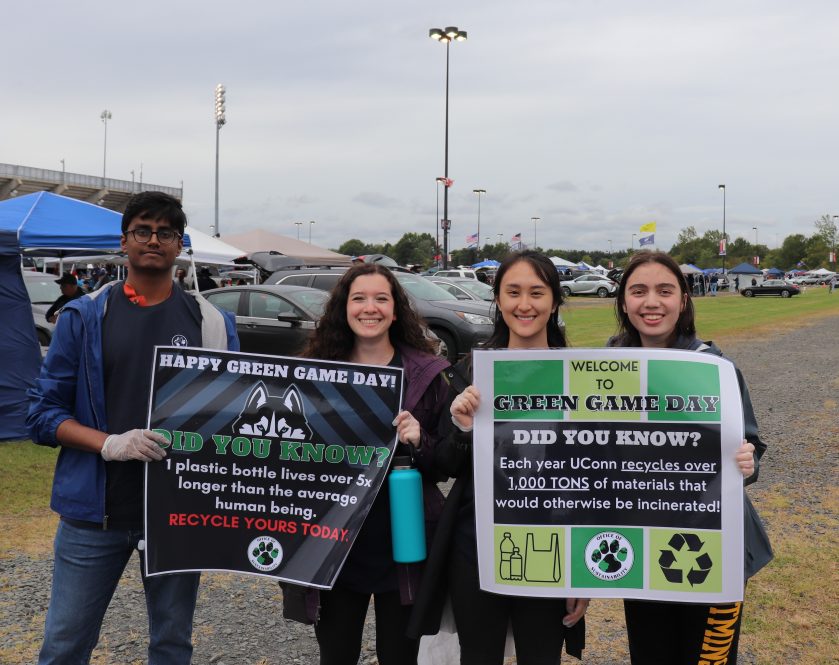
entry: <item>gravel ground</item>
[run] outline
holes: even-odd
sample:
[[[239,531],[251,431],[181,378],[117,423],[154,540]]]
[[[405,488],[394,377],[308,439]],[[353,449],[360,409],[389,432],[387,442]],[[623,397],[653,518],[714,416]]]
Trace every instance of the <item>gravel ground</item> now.
[[[758,339],[725,343],[723,351],[738,364],[748,381],[763,438],[770,447],[762,465],[760,481],[751,492],[758,502],[780,485],[797,484],[814,488],[808,500],[818,509],[817,488],[831,486],[836,477],[836,457],[828,452],[835,444],[835,417],[839,400],[839,383],[836,369],[839,365],[839,345],[835,338],[839,315]],[[208,573],[201,585],[194,636],[196,665],[268,665],[313,664],[319,662],[311,628],[282,620],[280,609],[280,594],[277,585],[262,579]],[[0,654],[7,654],[11,662],[33,662],[42,632],[51,578],[51,552],[38,558],[14,554],[0,560],[0,618]],[[108,612],[94,663],[144,663],[147,627],[136,558],[131,562]],[[589,645],[584,661],[603,664],[627,662],[623,622],[616,601],[605,601],[592,608],[589,619]],[[368,618],[361,663],[376,663],[372,627]],[[827,416],[832,409],[834,426],[828,428],[812,426]],[[740,663],[755,663],[747,644],[743,646]],[[800,398],[815,394],[815,399]]]

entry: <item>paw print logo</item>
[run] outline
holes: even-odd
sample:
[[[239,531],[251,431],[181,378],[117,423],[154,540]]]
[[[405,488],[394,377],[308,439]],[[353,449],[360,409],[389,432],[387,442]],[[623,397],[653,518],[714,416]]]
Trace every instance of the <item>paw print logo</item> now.
[[[174,346],[183,347],[188,346],[188,341],[185,335],[181,334],[175,334],[172,339],[172,345]]]
[[[618,540],[614,539],[609,542],[605,541],[601,541],[599,545],[591,554],[591,560],[596,563],[599,569],[605,573],[613,573],[619,571],[628,554],[627,548],[621,546]]]
[[[253,540],[248,546],[248,558],[253,567],[264,572],[275,570],[281,563],[283,556],[283,551],[281,545],[275,538],[268,536],[260,536]]]
[[[588,543],[585,550],[585,560],[589,571],[597,578],[606,581],[613,581],[624,577],[632,568],[634,561],[634,553],[631,543],[622,534],[615,532],[601,532],[594,536]]]

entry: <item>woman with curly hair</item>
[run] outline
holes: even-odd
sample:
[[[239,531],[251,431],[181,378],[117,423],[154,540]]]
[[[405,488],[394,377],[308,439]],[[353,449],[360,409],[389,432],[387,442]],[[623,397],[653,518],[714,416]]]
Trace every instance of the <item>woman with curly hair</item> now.
[[[423,478],[426,530],[429,536],[442,509],[443,497],[437,486],[433,463],[438,421],[447,404],[447,385],[441,373],[450,365],[435,354],[432,342],[426,337],[420,320],[411,307],[407,296],[389,269],[376,264],[360,264],[349,269],[335,287],[314,335],[304,352],[305,357],[403,368],[403,408],[394,421],[399,441],[395,455],[410,455]],[[404,636],[420,573],[416,564],[396,564],[392,558],[389,487],[384,482],[332,590],[320,592],[320,617],[313,616],[322,665],[354,665],[359,659],[365,618],[371,595],[375,604],[377,657],[382,665],[409,665],[416,662],[419,641]],[[307,607],[317,608],[317,602],[311,602],[311,590]]]

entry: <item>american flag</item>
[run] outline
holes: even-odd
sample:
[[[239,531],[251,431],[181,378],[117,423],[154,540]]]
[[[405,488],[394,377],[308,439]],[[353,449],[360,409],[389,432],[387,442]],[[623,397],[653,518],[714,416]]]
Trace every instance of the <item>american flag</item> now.
[[[473,233],[473,234],[466,236],[466,241],[467,247],[476,246],[477,246],[478,242],[478,235],[477,233]]]
[[[454,181],[453,179],[447,178],[443,178],[442,180],[443,184],[447,187],[451,187],[453,185]]]
[[[512,243],[520,243],[521,241],[521,233],[518,233],[512,237],[511,240]]]

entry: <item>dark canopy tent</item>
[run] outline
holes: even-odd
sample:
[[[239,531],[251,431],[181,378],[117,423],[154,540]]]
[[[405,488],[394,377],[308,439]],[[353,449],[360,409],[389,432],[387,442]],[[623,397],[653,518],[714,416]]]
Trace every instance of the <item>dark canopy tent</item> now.
[[[729,273],[734,274],[761,275],[763,275],[761,271],[750,264],[745,262],[744,262],[729,270]]]
[[[119,251],[121,214],[92,204],[45,192],[0,201],[0,315],[4,323],[4,332],[0,337],[0,404],[0,440],[18,439],[26,436],[25,420],[28,407],[26,391],[33,383],[40,368],[41,356],[29,299],[21,274],[21,253],[42,256],[68,256],[75,252],[96,253]]]

